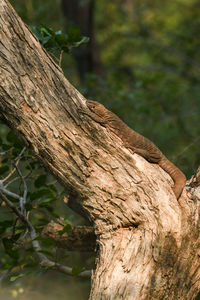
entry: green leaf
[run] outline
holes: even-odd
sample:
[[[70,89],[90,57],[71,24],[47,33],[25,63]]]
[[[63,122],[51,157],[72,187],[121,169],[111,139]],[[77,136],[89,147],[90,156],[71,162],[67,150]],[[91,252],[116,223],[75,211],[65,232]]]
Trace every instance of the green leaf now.
[[[60,46],[65,45],[69,44],[68,43],[68,39],[67,36],[59,31],[60,32],[56,32],[55,36],[55,40],[57,41]]]
[[[0,167],[0,175],[2,175],[8,171],[9,171],[9,167],[7,166],[4,166]]]
[[[57,45],[55,41],[55,33],[52,29],[47,27],[48,26],[30,26],[31,29],[37,37],[42,45],[46,48],[57,48]]]
[[[66,224],[70,224],[71,225],[72,224],[70,220],[68,218],[64,218],[64,222],[65,220]]]
[[[43,36],[50,36],[54,35],[54,34],[53,30],[45,26],[46,27],[42,27],[40,28],[40,32],[41,32]]]
[[[7,141],[11,143],[13,143],[16,139],[16,135],[12,132],[14,131],[9,131],[6,137]]]
[[[16,135],[15,135],[13,131],[9,131],[6,137],[6,138],[9,143],[13,145],[13,147],[20,149],[24,146],[23,145]]]
[[[37,192],[29,193],[30,199],[31,200],[35,200],[40,198],[44,196],[50,196],[50,197],[52,196],[52,192],[48,189],[43,189],[36,191]]]
[[[74,47],[78,47],[82,44],[84,43],[88,43],[89,39],[89,37],[82,37],[80,41],[76,42],[75,42],[71,45]]]
[[[34,183],[35,187],[39,188],[45,185],[47,177],[47,175],[43,175],[45,174],[41,175],[36,179]]]
[[[11,282],[13,282],[20,278],[21,278],[29,274],[31,272],[24,272],[26,273],[22,273],[20,274],[15,276],[11,276],[10,279]]]
[[[33,240],[37,240],[41,242],[43,246],[48,248],[52,246],[56,246],[56,244],[55,240],[51,239],[53,238],[47,237],[42,237],[40,236],[36,238]]]
[[[48,185],[48,188],[52,190],[57,193],[58,193],[56,186],[52,184]]]
[[[43,37],[42,41],[41,39],[42,45],[44,45],[46,47],[50,47],[50,45],[53,45],[54,38],[51,36],[47,36]]]
[[[26,203],[25,205],[26,211],[31,211],[33,209],[33,205],[30,203]]]
[[[57,31],[55,37],[55,41],[56,41],[60,49],[61,51],[61,48],[64,52],[68,53],[69,51],[69,44],[67,36],[59,31],[59,34]]]
[[[64,34],[61,29],[55,32],[50,28],[47,28],[49,27],[42,25],[44,26],[30,26],[31,30],[35,33],[40,42],[47,50],[52,51],[54,52],[63,50],[64,52],[68,53],[71,47],[77,47],[84,43],[88,43],[89,39],[88,37],[81,37],[81,32],[79,27],[75,26],[71,27],[68,31],[68,34]]]
[[[51,202],[55,201],[55,198],[45,198],[47,199],[42,199],[38,200],[38,206],[41,207],[47,207]]]
[[[63,229],[58,231],[59,235],[61,235],[72,230],[72,226],[70,224],[66,224],[68,225],[65,225]]]
[[[39,40],[40,41],[43,37],[42,32],[41,34],[40,27],[39,26],[35,26],[29,25],[29,27],[31,30],[36,36]]]

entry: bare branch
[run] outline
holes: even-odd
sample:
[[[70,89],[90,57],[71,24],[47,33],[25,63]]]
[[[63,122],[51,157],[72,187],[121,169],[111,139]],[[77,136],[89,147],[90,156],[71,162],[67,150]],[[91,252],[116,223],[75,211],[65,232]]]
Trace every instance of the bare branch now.
[[[21,197],[20,205],[21,211],[21,212],[25,214],[26,212],[25,213],[25,208],[27,193],[28,189],[27,191],[27,185],[25,179],[25,177],[23,176],[21,171],[17,164],[17,162],[16,164],[14,160],[14,164],[15,168],[16,169],[19,176],[20,177],[23,184],[24,191],[23,196],[24,197]]]
[[[0,181],[0,190],[2,193],[15,199],[19,199],[17,200],[22,201],[22,196],[21,198],[18,194],[11,192],[5,188],[2,181]]]

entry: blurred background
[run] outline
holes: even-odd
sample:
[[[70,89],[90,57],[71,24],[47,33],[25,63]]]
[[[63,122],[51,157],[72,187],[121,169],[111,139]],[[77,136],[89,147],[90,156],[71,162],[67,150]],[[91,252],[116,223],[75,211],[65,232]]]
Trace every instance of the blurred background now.
[[[185,173],[188,178],[193,174],[200,163],[199,149],[200,145],[200,128],[199,124],[200,108],[200,2],[196,0],[176,0],[172,1],[144,0],[115,0],[111,1],[101,0],[11,0],[12,4],[25,23],[34,28],[38,26],[45,28],[50,28],[55,32],[69,33],[72,28],[79,28],[81,36],[88,37],[79,47],[70,47],[63,53],[61,65],[68,80],[87,98],[99,101],[114,112],[132,128],[150,139],[161,149],[163,153]],[[40,300],[53,299],[88,299],[90,284],[89,280],[82,280],[65,276],[54,271],[42,272],[36,267],[31,274],[10,281],[11,275],[7,276],[1,280],[2,286],[0,294],[1,299],[36,299]],[[43,189],[54,189],[54,200],[63,198],[64,190],[48,175],[31,157],[34,177],[29,184],[30,195]],[[5,124],[1,123],[0,133],[2,151],[7,151],[19,144]],[[92,267],[94,260],[90,254],[72,254],[68,253],[67,264],[76,265],[87,268]],[[51,209],[47,221],[54,213],[63,216],[63,200],[47,203]],[[1,267],[3,276],[12,264],[4,244],[1,255],[4,260]],[[65,207],[64,217],[68,218],[74,225],[85,223],[81,218]],[[0,171],[1,178],[5,177],[8,171],[5,167],[11,157],[5,156],[2,160]],[[3,222],[13,221],[4,207]],[[3,223],[2,236],[9,236],[9,231]],[[20,264],[23,265],[25,255],[20,252]],[[25,158],[22,166],[24,170],[28,169]],[[38,184],[40,176],[47,178]],[[16,181],[13,190],[18,189]],[[20,275],[19,270],[13,269]]]

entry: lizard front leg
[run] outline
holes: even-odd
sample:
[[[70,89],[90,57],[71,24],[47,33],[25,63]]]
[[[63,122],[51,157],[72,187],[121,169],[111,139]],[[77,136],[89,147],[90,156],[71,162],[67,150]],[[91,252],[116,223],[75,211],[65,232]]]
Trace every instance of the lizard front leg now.
[[[89,116],[90,118],[98,123],[102,124],[100,125],[105,125],[106,121],[101,117],[100,117],[94,113],[92,112],[88,109],[88,110],[84,108],[80,109],[78,109],[78,113],[80,114],[84,114]]]

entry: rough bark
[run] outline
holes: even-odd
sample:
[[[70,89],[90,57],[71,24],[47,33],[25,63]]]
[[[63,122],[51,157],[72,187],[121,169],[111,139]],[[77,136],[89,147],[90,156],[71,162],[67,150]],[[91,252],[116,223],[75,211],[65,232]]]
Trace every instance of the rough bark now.
[[[97,238],[99,248],[96,268],[92,280],[91,300],[118,299],[130,300],[137,299],[194,299],[199,290],[200,282],[199,246],[200,242],[199,233],[199,204],[200,196],[198,176],[192,178],[191,183],[178,202],[171,189],[172,179],[157,165],[152,165],[137,154],[133,154],[123,146],[121,140],[107,129],[96,123],[87,116],[77,113],[82,107],[87,110],[84,97],[65,79],[62,71],[42,48],[36,38],[23,23],[6,0],[0,0],[0,115],[33,150],[42,163],[55,175],[66,188],[70,196],[69,203],[75,209],[86,215],[93,224]]]

